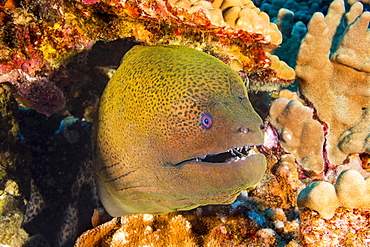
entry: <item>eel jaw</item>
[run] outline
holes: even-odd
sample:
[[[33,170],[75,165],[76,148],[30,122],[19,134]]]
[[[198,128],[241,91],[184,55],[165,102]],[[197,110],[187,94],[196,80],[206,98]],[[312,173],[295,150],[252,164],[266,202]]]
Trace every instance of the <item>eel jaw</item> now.
[[[223,164],[240,161],[245,160],[250,156],[252,156],[258,154],[258,151],[257,146],[251,146],[248,145],[240,147],[234,148],[224,152],[213,154],[208,154],[197,157],[182,161],[174,165],[177,166],[195,162],[199,162],[217,164]]]

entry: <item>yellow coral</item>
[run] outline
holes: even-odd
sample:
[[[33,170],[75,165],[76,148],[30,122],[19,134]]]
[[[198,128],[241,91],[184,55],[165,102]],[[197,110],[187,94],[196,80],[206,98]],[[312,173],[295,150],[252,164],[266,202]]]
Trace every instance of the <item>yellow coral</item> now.
[[[282,35],[275,24],[270,22],[269,16],[265,13],[260,11],[253,3],[252,1],[246,0],[243,1],[239,0],[223,0],[214,1],[212,5],[209,1],[199,1],[179,0],[170,2],[176,6],[186,8],[192,13],[197,11],[203,9],[211,21],[212,24],[219,26],[226,26],[226,25],[247,31],[253,33],[261,33],[265,38],[268,41],[275,45],[279,45],[282,41]]]

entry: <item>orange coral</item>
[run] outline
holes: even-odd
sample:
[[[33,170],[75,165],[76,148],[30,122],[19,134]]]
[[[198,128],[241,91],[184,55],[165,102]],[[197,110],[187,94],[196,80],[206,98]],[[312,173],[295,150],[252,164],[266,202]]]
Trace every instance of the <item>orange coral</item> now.
[[[349,209],[339,208],[336,210],[336,214],[331,220],[325,220],[319,217],[317,213],[311,210],[306,209],[301,212],[301,216],[300,233],[303,245],[309,247],[326,247],[349,246],[368,246],[370,239],[370,231],[369,227],[370,217],[370,210],[366,209],[358,210],[360,209]]]

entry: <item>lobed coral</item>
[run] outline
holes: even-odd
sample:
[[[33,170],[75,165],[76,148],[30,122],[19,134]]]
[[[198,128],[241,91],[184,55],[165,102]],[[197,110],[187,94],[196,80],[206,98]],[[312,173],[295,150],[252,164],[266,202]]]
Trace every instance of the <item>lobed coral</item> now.
[[[348,154],[355,153],[369,152],[370,147],[367,138],[370,132],[368,128],[363,129],[361,134],[354,126],[363,124],[366,122],[370,100],[370,60],[369,37],[368,27],[370,20],[370,12],[362,12],[362,6],[359,2],[352,6],[348,15],[349,26],[344,34],[341,42],[335,52],[330,55],[333,37],[344,13],[344,5],[342,0],[335,0],[330,7],[328,13],[325,18],[321,13],[315,13],[310,22],[307,35],[302,43],[298,57],[296,71],[299,84],[302,93],[314,106],[317,111],[318,118],[329,125],[329,132],[327,138],[327,148],[329,161],[335,164],[341,164]]]
[[[26,11],[17,5],[0,14],[1,28],[0,36],[9,38],[15,29],[24,40],[19,43],[12,41],[13,47],[8,46],[9,39],[5,40],[0,48],[2,69],[9,75],[22,68],[22,77],[52,85],[53,80],[49,73],[51,69],[67,62],[76,51],[87,48],[98,39],[113,40],[122,37],[132,37],[146,44],[164,44],[171,43],[188,45],[214,54],[240,72],[242,76],[249,76],[251,83],[258,81],[263,83],[267,81],[290,82],[287,77],[279,76],[277,67],[286,68],[277,58],[267,53],[278,44],[269,44],[260,31],[255,33],[235,28],[239,21],[232,21],[236,15],[242,15],[241,10],[251,5],[244,2],[228,3],[233,11],[226,15],[226,11],[220,13],[221,8],[216,8],[207,2],[192,2],[190,6],[184,1],[178,2],[156,1],[143,1],[139,7],[132,1],[70,1],[66,6],[57,1],[51,1],[56,7],[44,8],[50,10],[50,15],[40,8],[41,19],[36,16],[36,5],[41,1],[32,1],[33,6]],[[274,141],[266,154],[271,158],[267,174],[261,184],[249,193],[249,197],[243,204],[244,209],[255,207],[261,209],[256,215],[252,209],[238,218],[226,217],[230,212],[218,212],[219,216],[212,215],[213,223],[196,213],[203,209],[192,212],[195,218],[201,218],[198,225],[184,214],[175,221],[175,216],[167,217],[166,220],[176,222],[178,231],[193,237],[195,232],[200,235],[214,234],[207,240],[194,237],[188,243],[207,241],[215,245],[238,244],[262,245],[275,244],[293,246],[299,245],[298,224],[296,217],[296,197],[302,185],[297,172],[299,168],[291,155],[286,155]],[[308,246],[334,246],[350,244],[365,245],[369,238],[367,226],[369,219],[369,210],[347,209],[339,207],[331,220],[322,219],[313,210],[301,209],[301,230],[302,242]],[[351,125],[347,125],[337,141],[340,150],[345,150],[338,164],[349,153],[368,152],[369,112],[367,106],[360,111],[351,102],[350,107],[354,106],[359,118]],[[70,192],[69,188],[62,187],[58,177],[49,175],[53,169],[60,172],[61,167],[75,162],[74,158],[62,153],[63,158],[56,157],[63,161],[38,173],[46,175],[40,180],[49,191],[59,191],[55,194],[64,200]],[[328,111],[349,111],[344,103],[340,102],[339,98],[352,101],[351,97],[343,96],[337,92],[336,83],[330,81],[329,87],[318,85],[312,88],[307,87],[307,91],[329,91],[322,95],[325,104],[329,103]],[[309,121],[317,121],[312,119],[312,110],[298,102],[291,103],[280,101],[283,109],[292,104],[302,111]],[[297,12],[293,15],[282,10],[277,26],[282,27],[284,18],[298,20],[301,15]],[[357,3],[346,16],[351,23],[361,14],[362,10]],[[366,93],[368,89],[368,81],[360,89],[356,89],[349,83],[341,92],[357,94],[357,90]],[[300,73],[308,77],[311,72],[318,78],[320,74],[313,61],[304,72],[302,66]],[[62,138],[61,143],[71,145],[81,132],[72,133],[72,129],[67,132],[74,138]],[[44,159],[37,157],[33,163],[35,167],[51,158],[55,159],[58,150]],[[112,240],[108,236],[114,234],[118,237],[127,236],[127,230],[122,228],[120,232],[108,231],[105,239]],[[338,72],[337,68],[346,68],[338,65],[341,58],[331,55],[333,72]],[[296,25],[286,36],[296,35],[297,39],[303,35],[296,32],[302,29],[304,33],[304,26]],[[318,41],[317,47],[310,47],[317,49],[326,44],[326,56],[320,58],[328,61],[330,44]],[[304,153],[293,148],[291,152],[302,165]],[[249,10],[260,21],[267,18],[254,7]],[[326,179],[331,180],[344,165],[328,171]],[[73,235],[82,231],[63,225],[64,233]],[[53,226],[55,236],[57,221],[50,222],[44,211],[43,220]],[[289,126],[297,130],[293,136],[301,134],[304,123],[297,126]],[[90,231],[97,237],[104,231],[102,226]],[[366,43],[357,54],[365,54],[369,38],[361,40]],[[319,142],[312,141],[312,149],[322,151]],[[49,199],[48,206],[64,204],[60,199],[55,202]],[[114,219],[110,229],[120,226],[120,219]],[[78,220],[77,213],[71,209],[73,213],[68,214],[71,219]],[[271,32],[276,29],[268,22],[261,25],[269,28]],[[251,239],[247,239],[246,227],[254,234]],[[344,78],[349,74],[357,73],[355,69],[347,69]],[[287,114],[280,119],[286,121],[294,115]],[[72,149],[81,150],[83,145],[77,143]],[[67,172],[62,171],[63,177],[67,180],[71,180]],[[288,1],[274,1],[274,5],[283,2],[287,8]],[[308,168],[320,171],[321,167],[316,168],[309,163]],[[55,56],[54,50],[65,47]],[[365,180],[357,175],[356,179],[361,183]],[[55,186],[46,186],[52,184],[53,178],[57,181]],[[367,69],[366,64],[358,67],[363,70]],[[363,14],[360,23],[368,18]],[[44,111],[49,115],[56,110]],[[272,12],[278,12],[279,8],[272,8]],[[368,80],[368,72],[362,74]],[[321,136],[322,132],[316,132],[310,132]],[[9,18],[14,26],[9,27]],[[30,95],[29,91],[22,91],[26,95]],[[363,153],[361,157],[365,160],[367,156]],[[306,93],[305,96],[316,105]],[[41,152],[47,153],[45,146]],[[189,234],[189,221],[192,228]],[[63,206],[59,206],[54,210],[59,210]],[[332,78],[339,78],[339,73]],[[7,85],[12,85],[7,78]],[[131,239],[138,237],[131,234]],[[355,63],[349,65],[357,68]],[[195,228],[204,230],[196,232]],[[157,234],[153,228],[151,233]],[[0,3],[3,8],[6,3]],[[13,81],[16,86],[19,81]],[[64,86],[55,81],[58,86]],[[298,147],[304,147],[301,142]],[[29,229],[35,229],[33,224]],[[232,29],[229,25],[236,25]],[[279,116],[274,119],[279,121]],[[65,135],[64,130],[60,135]],[[54,147],[48,149],[60,149]],[[63,92],[65,96],[71,97]]]
[[[316,181],[310,184],[299,193],[297,202],[301,212],[300,221],[300,229],[302,243],[306,246],[341,246],[348,245],[365,246],[369,240],[369,232],[362,227],[369,223],[368,210],[370,203],[369,198],[368,178],[364,180],[363,176],[368,177],[368,173],[362,169],[367,169],[369,148],[369,125],[370,119],[368,118],[370,89],[369,70],[369,30],[370,12],[364,12],[361,3],[354,4],[346,15],[348,27],[337,44],[338,37],[334,37],[336,32],[341,32],[340,22],[344,13],[344,2],[336,0],[331,5],[325,18],[320,12],[314,15],[308,27],[308,32],[301,45],[296,68],[300,91],[305,97],[308,106],[303,102],[293,101],[290,95],[286,95],[272,102],[270,109],[270,124],[277,129],[280,140],[279,144],[287,151],[291,153],[303,168],[317,172],[325,172],[315,176],[305,173],[307,179],[301,181],[308,183],[316,179],[321,179],[326,181]],[[304,127],[308,121],[315,122],[316,127],[311,129]],[[318,158],[314,159],[305,158],[306,155]],[[289,17],[290,13],[285,11],[285,15]],[[335,181],[334,186],[328,181]]]
[[[220,26],[227,26],[247,31],[253,33],[261,33],[267,41],[274,45],[279,45],[282,41],[282,36],[275,23],[270,23],[270,19],[266,13],[259,10],[252,1],[248,0],[241,1],[239,0],[234,1],[228,0],[222,0],[214,1],[213,3],[205,1],[194,1],[181,0],[179,1],[170,1],[176,6],[182,7],[189,10],[191,13],[196,12],[200,9],[203,9],[213,25]]]
[[[313,119],[313,110],[297,100],[289,101],[286,97],[280,97],[272,102],[269,112],[270,120],[271,125],[277,129],[281,146],[287,151],[291,153],[305,170],[312,170],[317,173],[323,172],[324,166],[323,151],[324,137],[324,133],[320,122]]]
[[[294,12],[294,22],[298,22],[301,21],[306,24],[308,23],[312,16],[316,12],[325,12],[327,8],[328,2],[325,2],[313,0],[306,1],[288,0],[273,1],[269,0],[262,0],[258,6],[260,7],[262,11],[267,12],[271,19],[276,18],[279,14],[280,11],[284,9],[289,11]]]
[[[323,181],[317,181],[310,184],[303,190],[300,193],[297,199],[299,207],[306,207],[316,211],[325,219],[329,219],[333,217],[337,208],[342,207],[353,209],[356,208],[370,208],[370,179],[363,179],[362,175],[355,170],[344,170],[339,176],[334,186],[330,183]]]

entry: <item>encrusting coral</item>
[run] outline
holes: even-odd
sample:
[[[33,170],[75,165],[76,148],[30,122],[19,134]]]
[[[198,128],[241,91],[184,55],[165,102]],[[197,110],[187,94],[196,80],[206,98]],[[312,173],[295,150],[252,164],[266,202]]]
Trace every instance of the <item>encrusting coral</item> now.
[[[57,95],[67,97],[74,94],[66,94],[63,82],[54,79],[51,71],[67,63],[73,54],[84,49],[89,49],[96,40],[102,39],[106,41],[131,37],[145,45],[158,44],[177,44],[190,46],[214,55],[238,71],[241,75],[257,88],[266,82],[290,83],[294,75],[291,69],[270,52],[280,44],[281,36],[275,25],[249,1],[169,1],[105,1],[87,0],[62,2],[54,1],[47,2],[43,8],[36,6],[43,1],[24,1],[10,0],[0,3],[0,8],[11,5],[4,13],[0,12],[0,34],[2,45],[0,49],[0,71],[9,78],[1,81],[14,90],[27,106],[39,107],[46,102],[45,115],[59,110],[48,104],[47,92],[57,85],[63,90],[53,92]],[[229,218],[230,210],[224,213],[217,211],[215,205],[211,210],[218,213],[210,216],[212,222],[199,214],[203,207],[190,212],[163,216],[129,216],[114,219],[109,223],[97,227],[84,235],[103,237],[95,242],[99,246],[117,243],[129,245],[133,243],[150,240],[155,243],[183,240],[191,246],[201,246],[206,243],[212,246],[238,245],[259,246],[278,245],[299,246],[298,227],[301,232],[301,241],[306,246],[365,246],[370,238],[368,226],[370,211],[366,209],[359,209],[349,201],[346,205],[351,208],[338,207],[330,220],[324,219],[313,210],[301,208],[301,219],[299,223],[296,197],[306,181],[311,181],[312,177],[301,180],[298,163],[275,143],[266,153],[270,162],[267,173],[261,183],[249,192],[248,198],[236,207],[244,213]],[[348,23],[356,22],[351,26],[336,53],[330,57],[329,47],[335,48],[330,37],[317,33],[315,37],[319,39],[316,43],[306,44],[314,35],[310,32],[300,54],[305,58],[311,57],[312,63],[298,63],[298,72],[303,94],[317,108],[317,115],[298,98],[274,101],[273,107],[285,113],[274,117],[275,125],[281,135],[285,130],[296,129],[292,137],[310,136],[291,149],[286,146],[286,140],[279,142],[304,168],[318,172],[322,170],[322,155],[323,151],[322,140],[323,128],[315,118],[329,124],[331,139],[335,134],[339,139],[329,142],[339,146],[335,149],[329,144],[331,162],[339,165],[350,152],[368,162],[369,144],[369,109],[367,92],[369,88],[368,66],[369,37],[363,35],[369,22],[368,13],[363,14],[359,4],[354,4],[350,13],[346,15]],[[39,87],[45,94],[45,101],[33,101],[37,96],[27,101],[24,95],[32,97],[31,86],[34,81],[43,85]],[[305,120],[296,125],[279,126],[279,122],[302,119],[288,110],[289,106],[300,111]],[[76,164],[75,160],[80,154],[73,156],[56,150],[47,159],[60,153],[68,162],[57,162],[58,166]],[[363,56],[354,63],[342,55],[353,52],[349,39],[355,44],[363,43],[353,56]],[[81,229],[66,227],[62,229],[69,235],[64,238],[70,240],[81,233]],[[332,181],[343,165],[332,170],[333,166],[323,175],[326,181]],[[331,206],[330,211],[340,205],[337,193],[320,208]],[[55,194],[61,199],[54,204],[60,211],[64,194],[69,194],[71,190],[60,187],[64,191]],[[368,179],[352,174],[349,178],[360,184],[368,183]],[[292,15],[285,10],[271,9],[277,13],[298,19],[300,14]],[[341,18],[344,10],[339,15],[330,10],[326,21],[332,23],[329,17]],[[324,19],[316,13],[310,30]],[[305,162],[308,157],[318,157],[318,166]],[[318,182],[309,186],[323,185],[333,191],[334,185],[324,182]],[[344,112],[346,124],[339,124],[336,118]],[[311,77],[325,80],[311,87]],[[53,192],[48,175],[43,181],[48,185],[48,192]],[[246,13],[254,17],[244,27],[239,24],[248,19]],[[79,222],[81,217],[75,212],[68,217]],[[332,66],[331,73],[328,77],[323,64]],[[324,31],[331,33],[326,29],[336,30],[335,23],[326,26]],[[364,31],[351,36],[351,30],[358,30],[359,25]],[[282,2],[292,5],[293,1],[273,1],[275,7]],[[36,157],[34,165],[43,163],[46,159]],[[308,122],[316,126],[308,131],[304,126]],[[41,232],[51,243],[57,246],[45,232]],[[72,150],[81,150],[82,144],[76,144]],[[136,222],[144,228],[133,228],[131,224]],[[324,118],[333,110],[335,117]],[[304,142],[310,142],[309,149],[304,149]],[[325,92],[316,98],[310,94]],[[198,219],[199,226],[192,221],[192,217]],[[362,94],[362,101],[356,105],[355,100],[359,99]],[[356,188],[355,186],[345,186],[345,190]],[[65,210],[57,216],[65,217]],[[23,79],[17,80],[17,71]],[[265,28],[258,30],[257,24]],[[56,227],[49,231],[60,231]],[[64,176],[75,172],[67,171]],[[57,221],[53,218],[53,228]],[[197,227],[203,231],[193,231]],[[343,129],[336,132],[338,126]],[[297,29],[305,27],[296,25]],[[49,152],[42,148],[44,154]],[[168,237],[177,238],[170,241]],[[338,6],[337,0],[333,6]],[[56,160],[63,160],[58,156]]]
[[[326,247],[349,246],[356,246],[367,247],[369,243],[370,237],[369,221],[370,221],[370,209],[346,209],[341,207],[337,209],[334,217],[328,220],[323,219],[314,211],[303,209],[301,212],[300,235],[303,246],[308,247]]]
[[[354,126],[358,125],[362,126],[368,124],[368,109],[370,105],[369,95],[370,91],[370,48],[369,44],[370,34],[368,27],[370,20],[370,12],[362,12],[362,3],[355,3],[347,14],[349,26],[344,34],[340,43],[334,54],[330,54],[333,37],[344,13],[344,4],[342,0],[336,0],[331,5],[326,16],[320,13],[315,13],[310,22],[307,35],[302,43],[298,57],[296,71],[301,92],[314,106],[317,111],[318,118],[329,125],[329,132],[327,140],[328,159],[332,164],[341,164],[348,154],[355,153],[369,152],[370,148],[368,138],[369,128],[362,129],[361,133]]]
[[[261,33],[272,45],[279,45],[282,41],[282,36],[275,23],[270,23],[270,18],[265,12],[261,12],[254,4],[251,0],[217,0],[212,3],[207,1],[193,1],[181,0],[179,1],[170,1],[176,6],[184,7],[191,12],[196,12],[200,9],[203,9],[211,21],[211,23],[217,26],[228,26],[254,33]]]
[[[242,203],[241,201],[234,207],[229,205],[225,206],[220,205],[201,207],[195,210],[180,213],[180,212],[162,215],[139,214],[115,218],[91,230],[87,231],[80,236],[76,242],[75,247],[94,246],[180,246],[210,246],[214,247],[223,246],[276,246],[274,245],[290,242],[290,246],[301,246],[296,241],[298,234],[298,224],[296,220],[290,221],[284,211],[280,209],[271,209],[265,212],[265,216],[261,216],[249,208],[248,205],[256,204],[251,201]],[[267,219],[272,221],[272,224],[267,223]]]
[[[190,229],[191,225],[182,215],[170,216],[166,215],[162,216],[155,216],[148,214],[139,214],[129,216],[116,218],[81,235],[75,245],[75,247],[94,246],[147,246],[156,243],[156,246],[182,246],[186,247],[197,246],[195,239]]]

